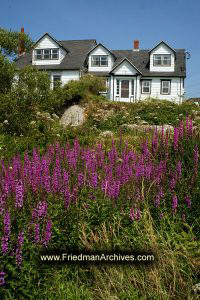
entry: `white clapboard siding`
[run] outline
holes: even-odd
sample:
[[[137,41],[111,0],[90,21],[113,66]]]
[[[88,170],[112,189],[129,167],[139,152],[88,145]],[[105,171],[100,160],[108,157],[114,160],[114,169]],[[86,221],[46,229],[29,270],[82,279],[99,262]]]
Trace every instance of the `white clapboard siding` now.
[[[127,61],[125,61],[123,62],[113,71],[115,75],[134,75],[139,72]]]
[[[163,43],[162,43],[152,51],[150,55],[150,71],[165,72],[174,72],[175,60],[174,52],[168,47]],[[171,66],[167,67],[168,66],[154,66],[153,63],[153,55],[155,54],[171,54]]]
[[[66,54],[66,51],[57,44],[52,38],[47,35],[45,35],[39,42],[34,49],[46,49],[59,48],[59,60],[35,60],[34,57],[34,52],[33,50],[32,63],[34,65],[51,65],[60,64],[60,63]]]
[[[57,71],[51,71],[50,74],[51,84],[51,88],[53,88],[53,76],[56,75],[60,75],[61,77],[62,86],[66,84],[72,80],[79,80],[80,78],[80,74],[78,70],[63,71],[59,71],[59,70]]]
[[[63,71],[62,74],[62,78],[61,76],[62,83],[63,85],[67,83],[72,80],[79,80],[80,76],[80,75],[79,71],[75,70],[70,70],[72,71]]]
[[[148,80],[148,79],[152,79],[151,82],[151,94],[141,94],[140,99],[143,100],[150,97],[153,98],[164,99],[172,101],[174,101],[177,103],[181,103],[182,101],[183,95],[184,93],[183,80],[180,81],[180,78],[171,78],[171,91],[170,95],[163,95],[159,92],[161,92],[161,79],[165,79],[163,78],[146,78]],[[141,89],[140,87],[140,91],[141,93]],[[142,79],[146,79],[144,78],[142,78]]]
[[[113,66],[114,61],[113,57],[110,53],[110,52],[105,49],[105,48],[100,45],[99,45],[90,53],[88,61],[88,71],[91,72],[104,72],[111,71],[111,70]],[[108,66],[104,67],[100,67],[94,66],[96,67],[91,66],[91,59],[92,55],[108,55]]]

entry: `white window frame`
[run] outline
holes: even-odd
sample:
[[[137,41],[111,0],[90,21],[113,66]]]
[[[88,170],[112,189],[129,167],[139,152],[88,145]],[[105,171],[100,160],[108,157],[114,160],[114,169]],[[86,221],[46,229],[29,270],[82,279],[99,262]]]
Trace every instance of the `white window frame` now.
[[[120,94],[120,81],[118,78],[116,81],[116,95],[119,96]]]
[[[171,65],[171,54],[154,54],[153,57],[153,66],[166,67],[172,66]],[[160,57],[160,59],[157,58]],[[161,61],[160,62],[160,63],[157,62]],[[167,63],[164,62],[168,61],[167,62]]]
[[[107,67],[108,65],[108,55],[92,55],[91,58],[91,67]],[[104,58],[106,58],[106,64],[102,64],[103,57]],[[95,60],[97,63],[98,64],[94,64]],[[97,60],[94,59],[96,58]]]
[[[46,60],[50,60],[51,58],[51,49],[43,49],[43,59]],[[47,55],[45,52],[45,51],[49,53]],[[45,56],[46,56],[48,55],[48,56],[46,59]]]
[[[53,90],[55,87],[55,82],[60,82],[60,84],[62,84],[61,77],[61,74],[53,74]],[[61,78],[59,80],[57,78],[55,81],[55,77],[59,78],[57,77]]]
[[[57,61],[59,58],[59,48],[53,48],[55,49],[51,49],[51,59],[54,60],[56,59]],[[53,54],[54,55],[57,54],[57,58],[53,58]],[[57,53],[53,53],[53,51],[57,51]]]
[[[58,60],[59,58],[59,48],[47,48],[45,49],[36,49],[34,50],[35,60]],[[49,51],[49,58],[45,58],[45,53],[43,52],[48,51]],[[56,50],[57,52],[57,58],[52,58],[54,57],[52,56],[56,54],[52,52]],[[42,58],[37,58],[38,54],[37,53],[38,52],[42,53],[38,55],[42,56],[40,57]]]
[[[35,56],[35,60],[42,60],[43,54],[43,50],[41,49],[35,49],[35,53],[34,51]],[[38,55],[42,56],[40,57],[42,58],[37,58]],[[37,53],[40,52],[40,54]]]
[[[151,92],[151,80],[142,80],[141,83],[141,93],[144,94],[150,94]],[[145,93],[144,88],[148,88],[149,90],[147,93],[146,91]],[[145,84],[149,83],[148,84],[148,85]]]
[[[161,94],[164,95],[170,95],[171,93],[171,80],[161,80]],[[168,88],[168,92],[164,92],[163,89],[165,89]],[[168,87],[167,87],[162,84],[167,83],[168,83]]]

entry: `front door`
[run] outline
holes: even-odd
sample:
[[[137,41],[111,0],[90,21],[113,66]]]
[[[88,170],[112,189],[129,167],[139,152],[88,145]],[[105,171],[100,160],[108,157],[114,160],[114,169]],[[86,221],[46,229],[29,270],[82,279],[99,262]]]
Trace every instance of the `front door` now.
[[[122,101],[126,99],[129,99],[129,80],[121,80],[121,99]]]

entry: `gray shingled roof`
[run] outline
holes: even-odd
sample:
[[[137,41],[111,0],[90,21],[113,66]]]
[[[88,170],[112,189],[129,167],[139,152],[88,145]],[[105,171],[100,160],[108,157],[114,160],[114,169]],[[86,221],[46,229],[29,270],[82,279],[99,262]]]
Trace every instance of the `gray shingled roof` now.
[[[65,48],[70,52],[67,54],[59,65],[38,65],[36,66],[40,69],[44,69],[55,70],[57,69],[62,70],[78,70],[83,67],[84,67],[85,59],[88,52],[93,48],[96,43],[96,40],[70,40],[66,41],[57,41]],[[17,67],[22,68],[29,64],[31,65],[32,61],[32,51],[28,52],[30,53],[26,53],[22,56],[16,60],[16,65]]]
[[[115,55],[116,59],[113,68],[121,62],[126,57],[145,77],[151,76],[180,77],[186,77],[185,54],[185,49],[173,49],[176,51],[175,70],[174,72],[150,72],[149,67],[149,49],[143,50],[142,49],[138,51],[128,50],[110,50]],[[61,70],[77,70],[85,66],[85,62],[88,52],[93,49],[96,44],[96,40],[70,40],[66,41],[59,41],[59,43],[63,45],[63,47],[69,50],[69,52],[59,65],[37,65],[38,69]],[[32,56],[32,52],[25,54],[18,59],[17,58],[16,65],[17,67],[22,68],[26,65],[31,63]],[[108,75],[109,73],[96,72],[92,74],[99,75]]]
[[[143,76],[161,76],[172,77],[170,76],[176,77],[174,76],[180,77],[178,76],[184,77],[186,76],[185,57],[184,59],[185,54],[185,50],[183,49],[175,49],[176,53],[175,70],[174,72],[150,72],[149,67],[149,49],[145,50],[141,50],[137,51],[129,50],[112,50],[112,51],[117,58],[113,67],[113,68],[118,64],[126,57],[129,61],[133,63],[137,69],[141,72]]]

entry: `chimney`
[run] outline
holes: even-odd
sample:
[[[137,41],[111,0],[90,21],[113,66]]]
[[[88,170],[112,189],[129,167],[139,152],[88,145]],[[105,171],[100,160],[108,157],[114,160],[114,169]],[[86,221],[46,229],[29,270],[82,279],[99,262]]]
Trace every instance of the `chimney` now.
[[[24,27],[21,27],[21,31],[19,36],[19,40],[18,53],[18,57],[19,57],[25,53],[24,37],[23,35],[24,33]]]
[[[139,51],[139,40],[134,40],[134,47],[133,51]]]

